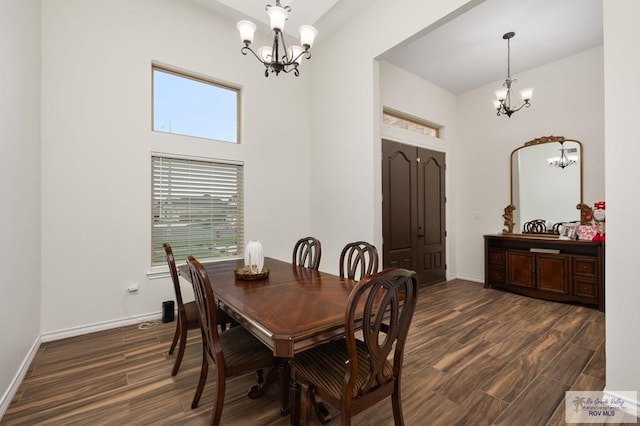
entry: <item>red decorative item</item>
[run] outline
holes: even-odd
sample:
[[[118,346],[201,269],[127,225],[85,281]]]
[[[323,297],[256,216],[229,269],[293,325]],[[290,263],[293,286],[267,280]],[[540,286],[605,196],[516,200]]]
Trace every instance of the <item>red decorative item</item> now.
[[[593,216],[595,220],[598,227],[598,233],[593,237],[592,241],[596,241],[600,242],[605,241],[604,223],[605,221],[605,212],[606,206],[605,201],[599,201],[594,204]]]
[[[598,234],[598,226],[596,225],[580,225],[577,232],[579,241],[580,240],[592,241]]]

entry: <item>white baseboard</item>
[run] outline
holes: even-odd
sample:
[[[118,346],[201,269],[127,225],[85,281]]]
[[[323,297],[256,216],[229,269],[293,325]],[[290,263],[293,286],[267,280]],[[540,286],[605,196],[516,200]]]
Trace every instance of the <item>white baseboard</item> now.
[[[469,281],[476,282],[484,284],[484,278],[482,277],[465,275],[463,274],[457,274],[454,276],[450,277],[450,279],[460,279]]]
[[[605,388],[603,391],[605,397],[616,398],[622,399],[625,403],[625,407],[629,407],[629,414],[635,415],[637,418],[640,411],[640,401],[637,400],[637,392],[635,392],[636,400],[632,400],[621,394],[616,391],[609,390]]]
[[[163,315],[159,312],[146,314],[133,316],[119,320],[109,321],[57,331],[44,333],[37,337],[22,363],[13,380],[0,401],[0,419],[3,417],[25,376],[42,342],[48,342],[110,329],[150,321],[160,320]]]
[[[35,340],[32,346],[28,352],[15,376],[0,401],[0,419],[2,419],[12,401],[30,366],[41,344],[41,336],[38,336]]]
[[[147,321],[151,321],[161,319],[162,315],[160,312],[156,312],[147,314],[137,315],[117,320],[108,321],[57,331],[43,333],[41,336],[41,342],[48,342],[62,339],[91,333],[129,325],[136,324]]]

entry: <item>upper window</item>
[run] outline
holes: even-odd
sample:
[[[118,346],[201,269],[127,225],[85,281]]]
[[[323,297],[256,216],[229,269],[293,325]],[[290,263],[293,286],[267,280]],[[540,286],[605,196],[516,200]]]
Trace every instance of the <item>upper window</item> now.
[[[387,124],[434,137],[439,137],[439,127],[425,121],[406,116],[395,112],[384,110],[383,113],[383,122]]]
[[[243,166],[238,164],[169,157],[154,155],[152,161],[152,266],[165,264],[166,259],[162,244],[166,242],[171,245],[176,259],[183,261],[189,254],[201,259],[239,256],[243,254],[244,231],[243,186]]]
[[[163,132],[211,139],[233,143],[239,143],[239,89],[219,84],[200,78],[153,66],[153,130]]]

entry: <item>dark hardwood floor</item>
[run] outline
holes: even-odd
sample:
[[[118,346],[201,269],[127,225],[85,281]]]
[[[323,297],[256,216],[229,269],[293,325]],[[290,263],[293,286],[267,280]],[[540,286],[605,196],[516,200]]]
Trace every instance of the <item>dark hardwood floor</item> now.
[[[569,390],[602,390],[605,383],[604,314],[594,309],[538,300],[485,288],[480,284],[456,279],[446,284],[422,288],[406,348],[402,386],[403,407],[406,425],[478,425],[489,424],[518,425],[564,425],[564,391]],[[201,357],[199,332],[191,331],[181,370],[175,378],[170,375],[174,357],[167,354],[175,324],[159,324],[149,330],[131,326],[42,344],[22,384],[0,424],[5,425],[64,424],[85,425],[118,424],[143,425],[205,425],[210,419],[216,374],[211,372],[199,409],[191,410],[190,403],[198,380]],[[255,380],[253,374],[228,381],[222,425],[288,425],[289,419],[280,416],[277,392],[275,386],[260,400],[249,400],[245,394]],[[387,400],[355,417],[354,425],[393,425],[391,403]],[[338,416],[329,424],[338,425],[340,421]]]

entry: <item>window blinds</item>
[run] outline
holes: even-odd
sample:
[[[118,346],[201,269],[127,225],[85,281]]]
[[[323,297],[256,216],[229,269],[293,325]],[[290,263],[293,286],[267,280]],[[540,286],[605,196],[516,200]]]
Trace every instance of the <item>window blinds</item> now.
[[[181,262],[189,255],[202,259],[238,256],[243,254],[244,234],[243,167],[239,164],[176,158],[154,155],[152,159],[152,249],[151,258],[152,266],[166,263],[166,257],[162,245],[165,241],[171,245],[177,262]]]

